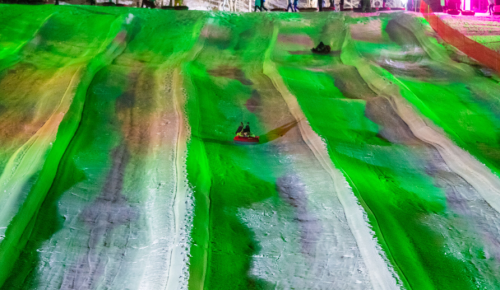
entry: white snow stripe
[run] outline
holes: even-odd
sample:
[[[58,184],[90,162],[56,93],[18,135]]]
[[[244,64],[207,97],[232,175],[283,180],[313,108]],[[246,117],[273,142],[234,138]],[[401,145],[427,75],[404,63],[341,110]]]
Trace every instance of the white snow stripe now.
[[[350,56],[346,58],[341,57],[343,62],[356,67],[361,76],[371,89],[379,95],[388,98],[391,102],[392,106],[417,138],[435,147],[452,171],[456,172],[478,191],[481,195],[496,211],[500,213],[500,179],[488,168],[464,150],[455,144],[446,136],[430,126],[432,122],[424,120],[406,99],[402,97],[400,91],[405,90],[410,94],[414,94],[404,84],[395,77],[391,77],[391,79],[386,79],[372,70],[371,63],[368,63],[360,58],[354,58],[355,52],[350,51]],[[353,50],[351,43],[347,42],[344,46],[344,51]]]
[[[185,122],[184,109],[185,97],[182,91],[182,76],[179,68],[175,68],[173,75],[173,101],[176,114],[176,118],[178,121],[178,128],[175,147],[175,200],[174,204],[175,236],[174,247],[171,254],[171,259],[167,284],[166,289],[178,290],[186,287],[189,276],[186,263],[189,251],[189,241],[188,236],[192,225],[186,223],[185,218],[190,210],[187,206],[190,196],[192,196],[192,192],[187,183],[187,176],[185,166],[187,154],[187,142],[190,133],[188,127],[189,125]]]
[[[321,139],[312,129],[308,123],[304,121],[306,119],[296,99],[288,90],[270,57],[274,47],[278,34],[278,27],[275,26],[271,45],[266,52],[264,64],[264,72],[272,81],[276,88],[281,94],[288,106],[290,111],[298,122],[299,128],[305,143],[307,144],[325,170],[331,177],[334,183],[340,201],[344,209],[348,223],[357,243],[364,262],[368,270],[370,279],[375,290],[400,289],[395,278],[396,275],[383,257],[383,253],[380,249],[367,222],[366,214],[354,195],[352,190],[339,169],[334,168],[325,145]]]

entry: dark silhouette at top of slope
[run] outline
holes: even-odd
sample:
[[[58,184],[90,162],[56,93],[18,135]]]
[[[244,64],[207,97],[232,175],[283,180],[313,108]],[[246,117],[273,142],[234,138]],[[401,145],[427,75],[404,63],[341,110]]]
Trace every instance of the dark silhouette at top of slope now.
[[[303,55],[312,54],[317,55],[319,54],[315,54],[310,51],[312,50],[298,50],[296,51],[288,51],[289,54],[296,55]],[[334,50],[336,51],[331,51],[327,53],[321,54],[318,55],[324,55],[338,56],[342,53],[341,52],[340,50]]]

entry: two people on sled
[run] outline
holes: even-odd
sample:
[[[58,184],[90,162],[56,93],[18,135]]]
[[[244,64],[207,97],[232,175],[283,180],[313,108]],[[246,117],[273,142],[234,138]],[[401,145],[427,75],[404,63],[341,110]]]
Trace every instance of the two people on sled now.
[[[255,135],[251,134],[249,123],[248,121],[245,127],[242,121],[239,126],[236,132],[236,136],[243,137],[247,137],[245,138],[251,137],[255,137]]]

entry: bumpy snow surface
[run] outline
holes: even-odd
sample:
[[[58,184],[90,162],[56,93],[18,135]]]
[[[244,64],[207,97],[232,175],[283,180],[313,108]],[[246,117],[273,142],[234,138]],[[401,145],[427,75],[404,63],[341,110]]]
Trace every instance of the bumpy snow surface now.
[[[500,78],[438,39],[423,19],[404,13],[365,15],[334,13],[287,14],[283,13],[238,14],[79,6],[0,6],[0,289],[169,289],[361,289],[500,289]],[[260,136],[259,145],[236,145],[232,139],[240,122],[249,122],[253,133]],[[328,55],[315,55],[309,50],[321,41],[332,47]]]

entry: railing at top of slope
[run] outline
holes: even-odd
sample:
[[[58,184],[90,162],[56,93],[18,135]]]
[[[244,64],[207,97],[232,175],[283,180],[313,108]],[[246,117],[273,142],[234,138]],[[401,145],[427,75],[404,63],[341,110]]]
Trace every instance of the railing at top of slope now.
[[[470,57],[474,59],[483,65],[495,71],[500,74],[500,53],[497,52],[469,38],[457,30],[448,25],[435,14],[427,3],[421,1],[420,11],[431,26],[443,40],[452,45]]]

